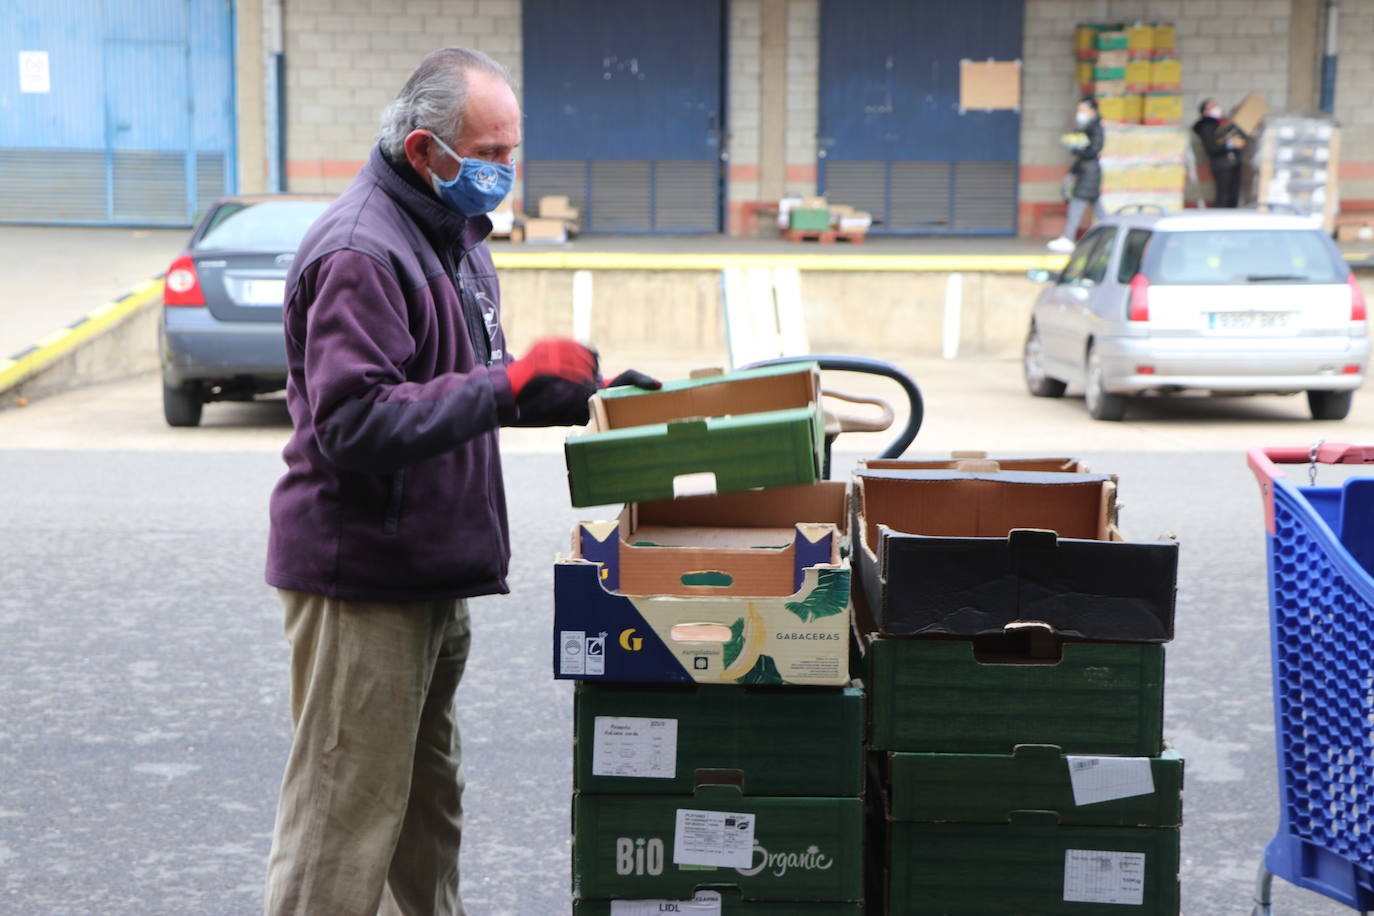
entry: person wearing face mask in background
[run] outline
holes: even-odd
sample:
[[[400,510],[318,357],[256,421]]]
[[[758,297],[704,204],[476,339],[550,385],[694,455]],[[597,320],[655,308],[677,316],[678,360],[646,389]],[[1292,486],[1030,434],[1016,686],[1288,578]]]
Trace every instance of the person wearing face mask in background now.
[[[1215,184],[1215,197],[1214,206],[1218,208],[1234,208],[1238,206],[1242,173],[1241,169],[1240,152],[1245,143],[1243,134],[1232,125],[1223,124],[1221,107],[1214,98],[1203,100],[1199,110],[1201,115],[1192,128],[1209,160]]]
[[[295,430],[282,455],[288,468],[272,493],[266,579],[280,594],[291,651],[291,709],[295,735],[283,778],[268,869],[265,910],[270,915],[462,914],[458,861],[463,819],[461,749],[452,705],[470,645],[467,597],[508,592],[509,537],[498,443],[499,426],[579,425],[589,421],[587,400],[601,383],[597,354],[570,339],[540,340],[519,360],[510,356],[500,323],[500,289],[485,239],[492,226],[486,215],[506,197],[515,175],[511,157],[521,138],[521,113],[506,69],[480,52],[450,47],[426,57],[385,112],[379,142],[359,176],[304,237],[288,276],[284,320],[289,373],[287,402]],[[657,389],[657,381],[631,370],[611,382]]]
[[[1096,221],[1106,217],[1105,211],[1100,201],[1101,185],[1101,171],[1099,156],[1103,148],[1104,136],[1096,100],[1086,97],[1077,103],[1075,120],[1078,131],[1067,143],[1075,158],[1064,181],[1068,203],[1064,234],[1046,244],[1050,251],[1066,253],[1073,251],[1078,228],[1087,209],[1091,204]]]

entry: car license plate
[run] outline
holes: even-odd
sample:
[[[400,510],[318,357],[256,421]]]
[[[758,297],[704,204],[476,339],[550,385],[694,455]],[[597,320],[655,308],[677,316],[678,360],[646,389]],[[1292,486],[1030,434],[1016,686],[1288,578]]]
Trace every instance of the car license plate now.
[[[1207,313],[1207,330],[1283,330],[1290,326],[1294,313],[1290,312],[1213,312]]]
[[[285,289],[285,281],[278,279],[250,279],[242,281],[241,303],[250,306],[279,306],[283,304]]]

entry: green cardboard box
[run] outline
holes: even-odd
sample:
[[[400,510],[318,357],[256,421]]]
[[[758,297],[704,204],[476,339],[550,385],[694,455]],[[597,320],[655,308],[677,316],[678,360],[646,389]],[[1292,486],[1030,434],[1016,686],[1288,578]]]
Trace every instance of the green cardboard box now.
[[[795,208],[789,211],[789,228],[793,230],[806,231],[824,231],[830,229],[830,212],[828,208]]]
[[[863,916],[864,906],[859,902],[811,902],[791,901],[777,902],[740,900],[735,894],[712,891],[703,891],[686,900],[575,900],[573,906],[573,916],[657,916],[668,913],[684,916]]]
[[[680,496],[817,482],[822,464],[825,426],[818,369],[814,363],[795,363],[667,382],[659,392],[624,386],[603,390],[590,398],[591,432],[570,437],[564,446],[573,506],[586,506],[671,499]]]
[[[774,688],[725,685],[649,686],[580,683],[575,694],[574,786],[585,794],[691,795],[696,784],[729,782],[751,796],[860,796],[864,787],[864,696],[859,688]]]
[[[742,796],[733,786],[706,786],[691,796],[575,795],[573,807],[573,897],[591,899],[688,899],[699,889],[737,890],[744,901],[798,901],[853,902],[863,901],[863,800],[858,798],[767,798]]]
[[[1179,829],[1030,825],[980,825],[891,822],[889,826],[889,855],[887,875],[888,911],[893,916],[940,914],[944,916],[1005,916],[1024,913],[1039,916],[1176,916],[1179,912]]]
[[[1162,750],[1164,651],[1161,645],[1061,643],[1062,657],[1032,657],[1011,653],[1000,639],[977,642],[986,649],[976,658],[974,641],[923,639],[870,639],[865,656],[870,710],[870,745],[875,749],[913,752],[1006,754],[1020,744],[1054,744],[1070,754],[1158,757]]]
[[[1062,825],[1176,827],[1181,825],[1184,760],[1172,749],[1155,758],[1098,757],[1065,755],[1059,748],[1046,745],[1023,745],[1006,755],[934,753],[930,754],[888,753],[886,775],[892,820],[1005,824],[1032,812],[1051,812]]]

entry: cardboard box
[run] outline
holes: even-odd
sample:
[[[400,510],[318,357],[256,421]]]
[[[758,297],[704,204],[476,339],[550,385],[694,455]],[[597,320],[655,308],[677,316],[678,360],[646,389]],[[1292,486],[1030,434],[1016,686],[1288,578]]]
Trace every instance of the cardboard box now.
[[[1165,125],[1177,123],[1183,119],[1183,108],[1182,97],[1178,95],[1149,95],[1145,97],[1144,110],[1144,123],[1152,125]]]
[[[776,798],[743,796],[732,787],[706,786],[691,796],[604,796],[577,794],[573,804],[573,895],[582,899],[687,899],[700,887],[737,890],[742,901],[826,901],[857,902],[863,900],[864,857],[863,802],[857,798]]]
[[[856,466],[858,474],[867,470],[878,471],[911,471],[944,470],[969,472],[996,473],[1000,471],[1021,471],[1086,474],[1091,472],[1089,466],[1078,459],[1065,457],[1021,458],[990,457],[985,451],[955,451],[949,459],[919,460],[897,459],[861,459]]]
[[[568,237],[568,228],[565,222],[559,219],[531,218],[526,218],[523,227],[523,237],[526,242],[537,242],[560,243],[566,242]]]
[[[873,221],[871,214],[866,211],[853,211],[852,213],[841,218],[838,224],[840,230],[846,232],[865,232],[871,228]]]
[[[1061,825],[1177,827],[1182,824],[1183,759],[1172,749],[1155,758],[1066,757],[1060,748],[1047,745],[1019,745],[1011,754],[895,753],[886,754],[884,783],[890,800],[889,815],[893,820],[998,824],[1012,823],[1029,812],[1052,812]]]
[[[990,635],[1030,622],[1045,625],[1064,638],[1156,643],[1172,639],[1178,556],[1177,542],[1132,543],[1124,541],[1117,527],[1115,481],[1110,476],[1012,471],[984,473],[861,468],[856,471],[852,490],[854,562],[872,624],[883,635]]]
[[[1122,108],[1123,116],[1122,120],[1132,124],[1141,122],[1144,115],[1144,96],[1137,94],[1122,96],[1123,100]]]
[[[1123,96],[1108,96],[1098,95],[1094,97],[1098,104],[1099,114],[1102,120],[1111,122],[1124,120],[1125,109]]]
[[[868,637],[865,658],[870,709],[870,745],[873,749],[925,753],[1009,754],[1020,744],[1054,744],[1070,754],[1151,757],[1162,754],[1164,651],[1159,645],[1066,643],[1056,646],[1063,654],[1037,658],[1011,640],[888,639]]]
[[[1251,91],[1231,113],[1229,121],[1244,133],[1248,135],[1256,134],[1268,111],[1268,103],[1257,93]]]
[[[670,687],[579,683],[575,695],[574,787],[582,794],[691,795],[698,785],[731,783],[750,796],[799,796],[858,797],[864,793],[864,738],[866,722],[863,691],[856,688],[775,689],[717,685]]]
[[[573,905],[573,916],[659,916],[666,913],[677,913],[683,916],[863,916],[865,911],[863,902],[742,901],[737,893],[707,890],[698,892],[691,900],[627,900],[611,901],[574,900]]]
[[[1119,52],[1124,55],[1127,51],[1129,46],[1129,37],[1127,32],[1123,30],[1113,30],[1109,31],[1099,31],[1096,36],[1096,46],[1099,52],[1099,60],[1103,52]]]
[[[1179,884],[1180,832],[1176,829],[1056,826],[1052,825],[979,825],[894,822],[889,824],[888,913],[895,915],[940,913],[964,916],[1002,916],[1033,913],[1042,916],[1127,912],[1139,916],[1177,916],[1180,908]]]
[[[556,678],[628,682],[845,686],[849,679],[846,641],[849,622],[850,568],[841,557],[839,531],[830,524],[798,524],[791,543],[782,549],[761,549],[757,546],[661,546],[656,543],[631,546],[620,539],[621,521],[578,524],[570,557],[560,557],[554,571],[554,668]]]
[[[823,196],[804,196],[800,198],[800,202],[798,206],[802,209],[828,209],[829,205],[827,198]]]
[[[828,208],[803,208],[793,208],[789,215],[789,229],[803,231],[824,231],[830,227],[830,212]]]
[[[579,210],[571,205],[569,197],[564,195],[548,195],[540,198],[538,204],[538,217],[550,219],[560,219],[574,222],[579,220]]]
[[[826,480],[807,485],[784,486],[714,495],[705,495],[627,505],[618,517],[621,543],[627,545],[758,548],[762,547],[785,548],[794,543],[800,525],[831,524],[839,531],[843,542],[848,541],[850,514],[847,482]]]
[[[1153,63],[1148,60],[1132,60],[1127,65],[1125,69],[1126,93],[1141,94],[1149,90],[1152,79],[1152,73]]]
[[[1155,30],[1153,26],[1145,23],[1134,23],[1126,27],[1128,49],[1133,59],[1147,59],[1153,55],[1154,49]]]
[[[1087,25],[1080,25],[1075,30],[1074,37],[1076,58],[1081,61],[1090,61],[1094,59],[1097,53],[1096,40],[1098,30],[1095,26]]]
[[[1076,64],[1075,70],[1076,80],[1081,87],[1085,86],[1089,86],[1094,82],[1095,64],[1092,60],[1080,61]],[[1084,94],[1090,94],[1091,90],[1090,91]]]
[[[1127,72],[1125,62],[1118,64],[1103,63],[1100,59],[1094,68],[1095,92],[1100,95],[1115,95],[1124,94],[1126,87]]]
[[[1165,24],[1155,24],[1154,29],[1153,48],[1155,56],[1160,57],[1174,56],[1174,52],[1176,45],[1176,30],[1173,25]]]
[[[823,461],[825,424],[818,369],[814,363],[794,363],[664,383],[662,390],[649,392],[628,386],[603,389],[591,398],[591,432],[570,437],[564,445],[573,507],[667,499],[697,493],[738,491],[753,488],[817,482]]]
[[[1150,71],[1147,78],[1148,87],[1141,92],[1164,93],[1171,93],[1176,94],[1180,92],[1182,76],[1182,66],[1180,60],[1169,58],[1167,59],[1155,59],[1150,65]]]
[[[1374,224],[1368,223],[1342,223],[1337,228],[1337,241],[1346,242],[1367,241],[1374,240]]]

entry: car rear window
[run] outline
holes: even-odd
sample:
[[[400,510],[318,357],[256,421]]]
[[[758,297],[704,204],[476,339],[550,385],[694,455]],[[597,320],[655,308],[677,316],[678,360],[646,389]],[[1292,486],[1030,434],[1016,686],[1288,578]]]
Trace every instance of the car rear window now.
[[[310,226],[329,205],[327,200],[304,200],[296,201],[232,202],[223,204],[213,212],[208,228],[194,246],[196,250],[247,249],[294,251]]]
[[[1345,283],[1347,270],[1318,230],[1228,230],[1158,233],[1149,245],[1146,274],[1152,284],[1198,285],[1230,285],[1254,283]]]
[[[1118,270],[1117,281],[1122,284],[1128,284],[1140,270],[1143,256],[1148,242],[1152,234],[1148,229],[1131,229],[1127,234]]]

